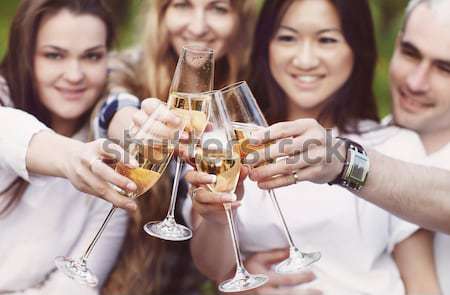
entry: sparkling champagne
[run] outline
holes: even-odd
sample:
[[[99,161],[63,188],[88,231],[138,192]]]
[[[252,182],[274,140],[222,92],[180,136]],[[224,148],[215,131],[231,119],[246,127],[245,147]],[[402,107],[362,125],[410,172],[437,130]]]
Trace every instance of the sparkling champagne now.
[[[225,152],[217,150],[207,150],[201,149],[196,156],[196,162],[197,170],[210,174],[216,175],[217,179],[215,184],[208,185],[209,189],[214,192],[234,192],[239,178],[241,163],[239,154],[234,152]]]
[[[253,133],[263,128],[262,127],[249,123],[243,123],[233,122],[232,124],[235,136],[238,144],[237,149],[239,152],[241,159],[243,159],[249,154],[255,152],[260,149],[262,149],[268,146],[275,141],[271,141],[263,144],[257,144],[251,143],[250,137],[251,138]]]
[[[131,198],[135,198],[143,194],[151,188],[159,179],[169,162],[172,156],[174,148],[168,144],[157,144],[147,145],[136,143],[132,143],[128,149],[129,153],[136,158],[139,165],[137,168],[131,168],[119,162],[116,166],[116,171],[122,175],[123,175],[135,182],[137,186],[137,190],[133,192],[127,192],[120,189],[119,192]]]
[[[207,108],[205,104],[210,98],[208,95],[190,94],[174,92],[170,94],[168,101],[168,106],[179,116],[184,119],[186,123],[185,130],[191,138],[199,138],[203,132],[207,124],[208,118],[207,113]]]

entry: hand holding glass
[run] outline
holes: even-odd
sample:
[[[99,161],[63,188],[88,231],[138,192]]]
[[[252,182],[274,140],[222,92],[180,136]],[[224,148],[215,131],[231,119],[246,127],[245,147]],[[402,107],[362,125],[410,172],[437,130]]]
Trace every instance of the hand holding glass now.
[[[125,142],[125,149],[131,157],[137,161],[139,166],[136,168],[131,168],[124,163],[116,163],[116,171],[134,181],[138,187],[136,191],[132,192],[127,192],[118,187],[113,186],[118,192],[130,198],[136,198],[148,191],[158,180],[166,168],[172,156],[175,145],[184,126],[183,120],[180,119],[180,124],[176,126],[171,126],[163,121],[169,111],[165,105],[161,104],[156,109],[136,132],[130,131],[131,142]],[[87,266],[88,259],[97,242],[114,213],[117,208],[113,205],[102,225],[83,255],[78,259],[60,256],[55,258],[55,264],[64,274],[80,283],[93,287],[97,285],[98,279],[92,271]]]

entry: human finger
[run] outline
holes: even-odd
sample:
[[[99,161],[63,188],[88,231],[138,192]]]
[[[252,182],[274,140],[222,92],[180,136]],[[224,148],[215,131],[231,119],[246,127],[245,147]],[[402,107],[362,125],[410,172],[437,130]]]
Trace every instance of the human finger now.
[[[321,170],[320,167],[308,167],[303,169],[295,171],[295,176],[293,173],[285,175],[281,175],[273,178],[269,178],[265,180],[258,181],[258,187],[265,190],[273,189],[281,187],[287,186],[303,181],[309,181],[316,182],[318,173]]]
[[[249,173],[250,177],[253,181],[259,181],[279,175],[288,175],[297,170],[304,168],[308,165],[306,162],[301,160],[301,154],[300,154],[289,157],[286,157],[275,162],[276,163],[271,163],[251,169]]]
[[[245,159],[245,163],[255,167],[265,162],[285,156],[289,155],[293,155],[301,153],[308,155],[310,151],[316,149],[324,144],[326,135],[322,131],[324,130],[311,130],[300,136],[288,138],[281,139],[263,149],[260,149],[255,152],[248,155]]]
[[[115,143],[110,140],[104,139],[100,139],[102,140],[95,140],[92,144],[96,145],[94,149],[97,155],[96,156],[98,158],[106,158],[116,160],[121,162],[127,165],[132,168],[136,168],[139,166],[138,162],[125,151],[122,147]],[[95,156],[90,155],[92,156],[88,159],[84,159],[88,161],[89,166]]]
[[[310,129],[316,127],[320,126],[315,119],[300,119],[299,120],[282,122],[271,125],[270,127],[255,131],[252,135],[252,139],[256,140],[258,142],[262,143],[285,138],[298,136]]]
[[[127,197],[124,196],[115,191],[112,187],[97,176],[89,171],[88,167],[84,167],[79,170],[83,180],[86,185],[89,186],[94,193],[94,195],[98,196],[110,202],[114,205],[121,208],[128,210],[132,210],[133,211],[137,209],[137,206],[135,202]]]
[[[157,109],[158,111],[158,119],[167,124],[170,124],[176,126],[182,123],[182,119],[173,112],[169,110],[169,108],[162,102],[159,99],[155,98],[148,98],[143,101],[141,105],[141,108],[146,114],[151,116]]]
[[[125,190],[129,191],[133,191],[137,190],[137,185],[131,180],[117,172],[115,169],[113,169],[99,159],[90,163],[90,168],[93,173],[100,179],[107,182],[115,185]]]
[[[198,186],[202,185],[213,184],[215,183],[217,179],[216,175],[209,174],[202,172],[192,170],[192,171],[187,172],[185,176],[185,180],[189,183],[194,186]]]

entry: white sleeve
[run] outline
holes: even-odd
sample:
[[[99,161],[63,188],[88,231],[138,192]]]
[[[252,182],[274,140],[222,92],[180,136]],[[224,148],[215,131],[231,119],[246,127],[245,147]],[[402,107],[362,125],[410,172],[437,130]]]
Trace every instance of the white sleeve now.
[[[22,295],[98,295],[102,286],[115,264],[125,236],[127,227],[127,215],[124,210],[117,209],[88,259],[88,268],[99,278],[99,285],[95,288],[91,288],[80,284],[68,278],[62,273],[56,270],[49,275],[46,280],[42,282],[37,286],[24,290],[7,293],[5,294]],[[98,231],[111,207],[109,203],[100,199],[89,200],[91,208],[89,217],[86,222],[83,232],[79,237],[72,250],[66,255],[73,258],[80,258]]]
[[[28,146],[33,136],[41,131],[45,130],[52,131],[43,124],[34,117],[23,111],[6,107],[0,107],[0,119],[2,123],[0,126],[0,169],[5,169],[11,171],[25,180],[30,181],[30,176],[26,168],[26,157]]]
[[[58,271],[55,271],[48,276],[47,280],[35,287],[24,290],[4,293],[10,295],[62,295],[60,294],[69,295],[99,295],[100,293],[99,289],[81,285],[75,281],[68,278],[62,273]]]
[[[392,252],[397,244],[408,238],[421,228],[418,225],[410,223],[391,214],[389,214],[389,232],[388,249],[388,253],[392,253]]]

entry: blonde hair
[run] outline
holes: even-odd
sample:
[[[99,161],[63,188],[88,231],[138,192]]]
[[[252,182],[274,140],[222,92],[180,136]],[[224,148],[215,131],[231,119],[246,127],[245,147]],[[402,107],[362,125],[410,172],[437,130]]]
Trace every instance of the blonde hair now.
[[[170,43],[169,34],[164,24],[165,13],[172,0],[148,0],[143,4],[144,8],[141,17],[144,21],[141,28],[139,41],[141,45],[139,56],[135,56],[133,61],[130,56],[116,57],[115,63],[120,62],[118,68],[122,68],[122,71],[111,71],[111,80],[112,90],[118,90],[128,89],[140,98],[155,97],[166,99],[169,90],[171,79],[177,62],[178,56]],[[231,4],[237,13],[239,24],[236,28],[234,39],[227,53],[216,62],[215,81],[215,88],[219,88],[242,79],[246,78],[249,63],[254,27],[256,22],[258,10],[258,0],[231,0]]]
[[[189,249],[189,242],[176,243],[166,242],[149,237],[142,229],[143,224],[150,220],[160,220],[165,217],[169,203],[172,180],[167,171],[148,194],[139,200],[139,213],[132,216],[125,241],[118,261],[113,272],[102,290],[105,295],[165,294],[174,294],[198,288],[199,284],[205,280],[195,269],[191,260]],[[178,55],[171,46],[168,33],[164,25],[164,17],[171,0],[147,0],[142,15],[144,22],[139,42],[142,46],[139,51],[133,50],[127,52],[117,53],[110,55],[109,92],[128,92],[141,98],[154,97],[167,99],[171,78],[176,66]],[[237,33],[229,50],[220,60],[216,60],[215,83],[215,89],[244,78],[248,67],[254,27],[257,18],[258,6],[258,0],[230,0],[238,16]],[[179,195],[184,194],[181,188]],[[177,284],[172,283],[176,278]]]

